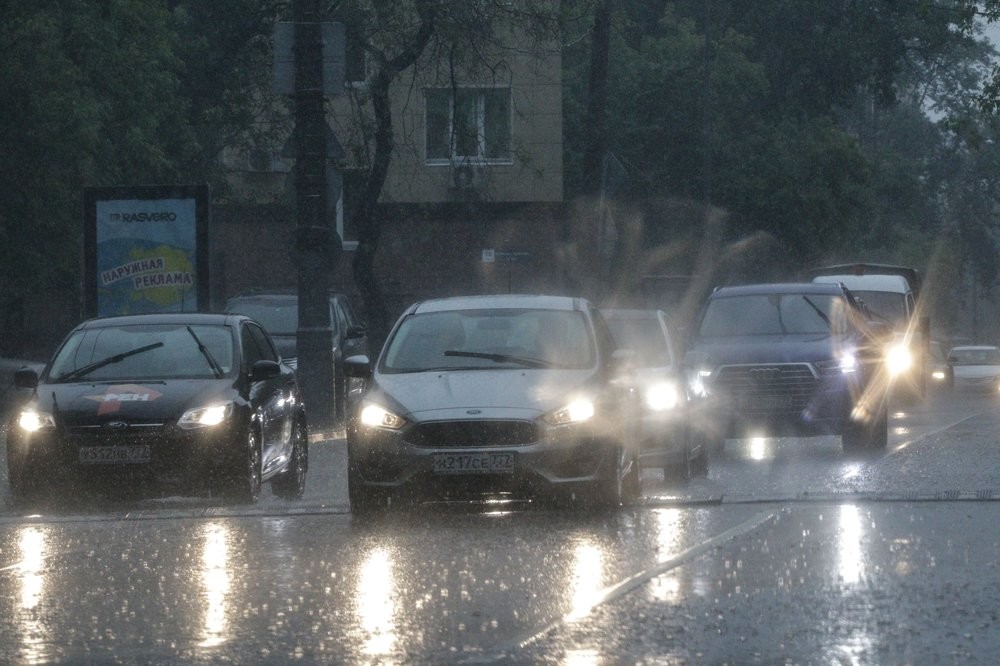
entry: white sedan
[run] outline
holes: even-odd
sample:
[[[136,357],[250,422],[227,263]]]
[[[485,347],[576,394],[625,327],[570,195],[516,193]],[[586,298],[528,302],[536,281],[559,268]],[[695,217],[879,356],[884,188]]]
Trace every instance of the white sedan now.
[[[985,390],[1000,390],[1000,347],[985,345],[973,345],[953,347],[949,354],[949,362],[953,368],[955,389],[963,388]]]

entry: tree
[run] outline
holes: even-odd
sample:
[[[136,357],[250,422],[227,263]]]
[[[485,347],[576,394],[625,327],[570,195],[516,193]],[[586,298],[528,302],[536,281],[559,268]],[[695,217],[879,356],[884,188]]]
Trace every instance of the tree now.
[[[518,0],[487,0],[479,3],[462,0],[410,0],[392,3],[345,0],[333,4],[332,17],[343,22],[365,56],[369,69],[363,85],[350,88],[352,116],[346,121],[357,135],[348,138],[353,166],[363,171],[358,199],[349,214],[358,235],[358,247],[354,255],[352,269],[356,285],[363,298],[369,325],[376,344],[389,330],[388,312],[375,270],[375,261],[382,236],[378,213],[381,194],[398,142],[408,137],[398,137],[393,124],[392,89],[405,76],[408,87],[423,79],[443,78],[455,85],[489,76],[503,65],[503,60],[533,45],[510,42],[510,35],[516,33],[535,40],[552,39],[557,33],[555,5]]]

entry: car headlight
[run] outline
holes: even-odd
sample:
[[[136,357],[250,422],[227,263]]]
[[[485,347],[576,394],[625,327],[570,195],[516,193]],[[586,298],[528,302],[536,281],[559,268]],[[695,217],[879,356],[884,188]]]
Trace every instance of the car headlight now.
[[[380,427],[392,429],[399,429],[407,422],[404,418],[376,404],[368,404],[362,410],[360,414],[360,420],[362,424],[371,427]]]
[[[944,370],[937,369],[933,370],[931,375],[934,380],[939,381],[944,381],[947,376]]]
[[[551,425],[564,425],[586,421],[594,416],[595,412],[595,408],[594,404],[591,400],[584,398],[580,398],[575,400],[560,408],[548,413],[543,417],[545,421]]]
[[[183,429],[192,429],[216,426],[228,420],[232,413],[233,409],[233,402],[220,403],[198,408],[191,409],[185,412],[180,418],[177,425]]]
[[[680,401],[680,393],[675,383],[671,382],[658,382],[647,387],[644,394],[646,406],[653,411],[665,411],[674,409]]]
[[[25,409],[19,415],[18,420],[18,424],[21,429],[27,432],[34,432],[42,430],[49,430],[55,428],[55,421],[52,414],[31,409]]]
[[[912,355],[908,347],[902,343],[895,343],[887,347],[885,359],[886,364],[891,375],[898,375],[904,373],[910,369],[913,361]]]

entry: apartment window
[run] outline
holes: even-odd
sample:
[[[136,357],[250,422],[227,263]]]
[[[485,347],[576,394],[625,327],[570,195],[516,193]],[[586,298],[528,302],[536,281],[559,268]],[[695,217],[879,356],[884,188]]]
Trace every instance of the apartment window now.
[[[510,88],[441,88],[426,90],[426,146],[428,162],[478,161],[483,162],[509,162],[511,158],[511,133]]]

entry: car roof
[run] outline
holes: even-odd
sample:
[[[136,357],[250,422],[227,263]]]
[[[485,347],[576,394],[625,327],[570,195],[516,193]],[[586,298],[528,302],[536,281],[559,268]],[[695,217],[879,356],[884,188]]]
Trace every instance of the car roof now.
[[[992,350],[996,350],[1000,349],[1000,347],[995,346],[991,345],[962,345],[950,348],[952,352],[957,351],[973,351]]]
[[[500,309],[532,309],[573,311],[586,309],[588,302],[584,299],[576,297],[548,295],[508,294],[495,295],[456,296],[429,300],[418,302],[411,306],[410,313],[422,313],[461,310],[470,310],[495,308]]]
[[[857,275],[843,274],[845,275],[828,275],[816,276],[813,280],[818,283],[842,283],[849,289],[853,291],[881,291],[904,294],[910,290],[908,281],[903,277],[898,275],[883,275],[879,274]]]
[[[187,313],[153,313],[130,315],[123,315],[95,318],[87,320],[78,325],[77,328],[100,328],[114,326],[150,324],[231,325],[242,320],[251,320],[243,315],[229,314],[186,312]]]
[[[838,295],[843,293],[839,284],[806,282],[807,283],[767,283],[719,287],[711,293],[710,298],[725,297],[745,295],[794,294],[814,294],[821,295],[825,294]]]
[[[237,301],[258,301],[279,300],[286,301],[293,300],[297,302],[298,294],[295,290],[287,291],[275,290],[277,291],[256,291],[239,294],[229,297],[226,302],[226,304]],[[329,295],[331,299],[338,298],[342,298],[347,295],[341,292],[330,291]]]

